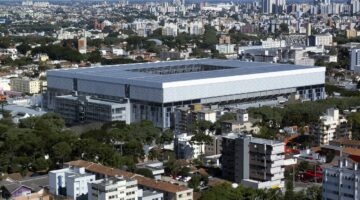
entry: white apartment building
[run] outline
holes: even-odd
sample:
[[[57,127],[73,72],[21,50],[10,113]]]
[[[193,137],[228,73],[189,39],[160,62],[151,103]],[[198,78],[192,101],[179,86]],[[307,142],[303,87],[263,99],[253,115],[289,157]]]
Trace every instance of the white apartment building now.
[[[311,129],[312,134],[316,135],[317,137],[317,142],[321,145],[329,145],[329,142],[339,137],[351,137],[351,133],[347,128],[347,122],[346,118],[340,115],[338,109],[330,108],[329,108],[326,113],[322,116],[320,116],[320,122],[316,125],[312,126]]]
[[[333,42],[333,36],[331,34],[327,33],[328,34],[321,34],[313,35],[309,37],[309,46],[332,46]]]
[[[355,71],[353,72],[359,73],[360,71],[360,49],[352,49],[350,55],[350,70]]]
[[[63,168],[65,169],[54,170],[49,172],[49,177],[50,193],[54,195],[60,195],[72,198],[73,199],[80,200],[87,199],[88,191],[88,183],[95,181],[95,175],[91,174],[85,172],[85,168]]]
[[[104,166],[100,164],[89,162],[81,160],[77,160],[66,163],[67,166],[78,167],[84,167],[88,172],[95,173],[99,177],[105,178],[106,177],[118,177],[122,176],[128,179],[132,179],[137,180],[139,190],[138,191],[138,200],[193,200],[193,189],[191,189],[181,185],[176,185],[169,182],[163,181],[159,181],[139,175],[133,173],[110,167]],[[137,189],[134,185],[134,190]]]
[[[188,33],[192,35],[202,35],[204,32],[205,31],[203,23],[199,21],[195,21],[197,22],[190,22],[188,25]]]
[[[217,51],[221,54],[234,54],[235,52],[235,45],[233,44],[218,44],[215,46]]]
[[[358,168],[358,163],[352,163],[352,167],[347,160],[340,160],[338,166],[330,167],[324,169],[323,174],[323,191],[322,196],[324,200],[356,200],[360,199],[360,189],[359,185],[360,179],[360,172]]]
[[[162,35],[167,36],[171,36],[176,37],[178,34],[178,27],[176,23],[166,23],[162,29]]]
[[[307,57],[301,57],[303,58],[296,59],[295,58],[294,63],[295,65],[310,66],[315,66],[315,59]]]
[[[360,12],[360,1],[358,0],[350,0],[350,3],[352,7],[352,14],[356,14],[356,13]]]
[[[261,40],[261,44],[262,48],[277,48],[286,47],[286,43],[285,40],[281,40],[270,38],[265,39],[267,40]]]
[[[159,180],[161,179],[161,177],[165,172],[164,165],[163,167],[163,162],[157,161],[147,161],[149,162],[140,163],[136,164],[137,169],[138,168],[142,168],[147,169],[151,171],[154,178],[154,179]]]
[[[179,159],[195,159],[199,158],[199,156],[204,154],[205,152],[205,144],[198,144],[191,141],[193,135],[188,135],[187,133],[183,133],[176,136],[174,144],[174,148],[176,156]]]
[[[262,0],[261,2],[262,12],[265,14],[278,14],[283,12],[286,8],[286,1],[284,0]]]
[[[126,179],[122,177],[112,177],[103,179],[94,182],[88,183],[89,192],[88,195],[88,200],[137,200],[138,198],[138,190],[137,181],[135,180]]]
[[[36,94],[40,93],[41,89],[41,81],[37,79],[31,79],[24,77],[22,78],[12,78],[10,81],[10,86],[12,91],[15,91],[23,93],[32,94]]]
[[[10,79],[6,78],[0,78],[0,94],[4,91],[9,91],[11,90],[10,83]]]
[[[221,124],[221,129],[223,134],[234,133],[240,133],[244,132],[253,133],[257,134],[260,130],[261,129],[257,126],[252,123],[254,122],[249,121],[249,117],[247,111],[243,110],[239,110],[236,114],[236,120],[231,120],[223,121]]]

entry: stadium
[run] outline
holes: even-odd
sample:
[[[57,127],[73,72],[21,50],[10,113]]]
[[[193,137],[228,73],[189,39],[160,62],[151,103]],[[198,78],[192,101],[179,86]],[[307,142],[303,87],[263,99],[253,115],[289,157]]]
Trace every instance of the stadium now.
[[[282,97],[287,98],[291,95],[297,94],[301,100],[316,100],[325,98],[325,67],[318,67],[300,66],[288,64],[281,64],[246,62],[233,60],[200,59],[198,60],[186,60],[162,62],[129,64],[70,69],[50,70],[47,74],[48,87],[44,103],[49,110],[54,110],[56,102],[56,97],[75,93],[79,95],[93,96],[103,100],[114,101],[121,101],[127,98],[130,108],[131,122],[143,120],[151,120],[160,128],[169,128],[171,115],[174,109],[179,106],[195,104],[220,105],[220,106],[231,105],[260,101]]]

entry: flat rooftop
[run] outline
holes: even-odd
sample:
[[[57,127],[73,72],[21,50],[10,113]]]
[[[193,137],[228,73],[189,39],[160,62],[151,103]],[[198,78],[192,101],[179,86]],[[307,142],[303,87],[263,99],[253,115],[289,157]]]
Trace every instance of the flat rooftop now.
[[[161,83],[180,81],[186,81],[200,79],[234,76],[256,74],[261,74],[273,72],[294,71],[292,70],[318,69],[325,68],[321,67],[303,66],[288,64],[277,64],[253,62],[245,62],[237,60],[202,59],[197,59],[195,60],[184,60],[160,62],[141,63],[116,65],[101,66],[71,69],[58,69],[48,71],[48,75],[61,77],[85,79],[90,79],[102,81],[122,82],[126,81],[130,85],[132,81],[136,82]]]
[[[254,137],[250,135],[246,135],[241,133],[230,133],[228,134],[223,136],[224,138],[233,139],[248,137],[252,143],[262,144],[269,145],[283,145],[284,143],[280,141],[274,140],[265,139],[261,138]]]

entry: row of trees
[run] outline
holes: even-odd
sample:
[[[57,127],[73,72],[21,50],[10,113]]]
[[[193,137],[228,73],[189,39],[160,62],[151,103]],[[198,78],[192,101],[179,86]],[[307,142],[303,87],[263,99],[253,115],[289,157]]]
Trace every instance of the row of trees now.
[[[27,118],[21,121],[18,127],[11,122],[11,118],[1,119],[0,124],[0,171],[9,173],[16,172],[20,172],[46,170],[60,167],[63,163],[71,160],[82,159],[97,162],[118,168],[126,167],[134,170],[135,163],[144,158],[143,144],[165,143],[171,141],[173,136],[171,132],[164,134],[150,122],[146,121],[129,125],[122,122],[116,122],[105,124],[99,129],[88,131],[80,135],[64,127],[64,120],[58,115],[51,112],[40,117],[33,117]]]
[[[311,102],[306,102],[299,104],[291,104],[287,105],[283,108],[274,108],[265,106],[260,108],[250,108],[249,111],[250,115],[256,118],[261,118],[263,124],[271,122],[273,124],[277,124],[282,127],[287,126],[298,125],[302,126],[307,125],[313,123],[317,123],[319,119],[319,116],[325,112],[327,108],[333,107],[335,106],[342,110],[344,109],[348,109],[351,107],[355,107],[360,105],[360,97],[354,96],[356,97],[351,97],[339,99],[330,99],[322,100]]]

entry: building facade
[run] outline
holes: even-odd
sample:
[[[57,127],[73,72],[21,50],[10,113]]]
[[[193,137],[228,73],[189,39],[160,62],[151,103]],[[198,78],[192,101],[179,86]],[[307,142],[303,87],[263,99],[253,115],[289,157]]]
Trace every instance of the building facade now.
[[[353,200],[360,199],[360,189],[359,184],[360,176],[360,172],[358,168],[358,163],[353,163],[352,167],[348,164],[351,164],[346,160],[340,160],[338,166],[328,167],[323,170],[323,187],[322,185],[323,191],[322,196],[323,200]]]
[[[328,34],[321,34],[313,35],[309,37],[309,46],[332,46],[333,44],[333,36],[331,34],[327,33]]]
[[[139,195],[140,199],[149,200],[155,200],[159,195],[163,194],[162,198],[165,200],[193,200],[193,189],[184,186],[178,185],[173,184],[169,182],[155,180],[147,177],[118,169],[101,165],[96,163],[89,162],[81,160],[73,161],[65,164],[66,165],[79,168],[84,167],[87,172],[95,174],[99,178],[122,176],[126,178],[131,179],[137,180],[138,188],[143,191],[143,195]]]
[[[138,198],[138,192],[137,181],[135,180],[126,179],[122,177],[110,177],[108,178],[99,180],[89,183],[88,184],[89,192],[88,196],[88,200],[137,200]]]
[[[15,91],[28,94],[36,94],[40,93],[41,89],[41,81],[37,79],[21,78],[14,78],[10,80],[10,86],[12,91]]]
[[[353,72],[359,73],[360,71],[360,49],[352,49],[350,53],[350,70],[355,71]]]
[[[346,118],[339,114],[339,110],[334,108],[329,108],[326,113],[319,118],[319,123],[313,125],[310,130],[312,134],[316,136],[318,145],[329,145],[330,141],[340,138],[346,138],[350,139],[351,137],[351,131]]]
[[[256,188],[270,188],[277,187],[284,188],[284,143],[275,141],[257,138],[245,135],[231,133],[223,137],[222,142],[222,164],[223,177],[228,180],[238,183],[241,183],[249,187]]]
[[[196,141],[192,141],[192,137],[194,136],[186,133],[182,133],[182,134],[177,135],[174,141],[174,146],[175,154],[177,159],[196,159],[198,158],[205,153],[205,144],[194,142]]]
[[[86,173],[84,168],[63,168],[65,169],[54,170],[49,172],[49,183],[50,187],[49,189],[51,194],[55,195],[59,195],[69,197],[73,199],[80,200],[86,200],[88,196],[88,183],[95,181],[95,175]]]
[[[174,112],[174,130],[176,134],[187,133],[192,133],[195,126],[197,122],[202,121],[208,121],[212,123],[215,123],[217,119],[217,115],[216,110],[213,110],[209,108],[204,108],[202,105],[198,104],[197,105],[187,106],[176,108]]]
[[[56,97],[55,112],[59,113],[64,119],[66,123],[70,124],[86,122],[96,122],[100,121],[104,122],[119,121],[125,121],[128,125],[130,122],[130,105],[126,99],[115,101],[104,100],[88,96],[65,95]]]

